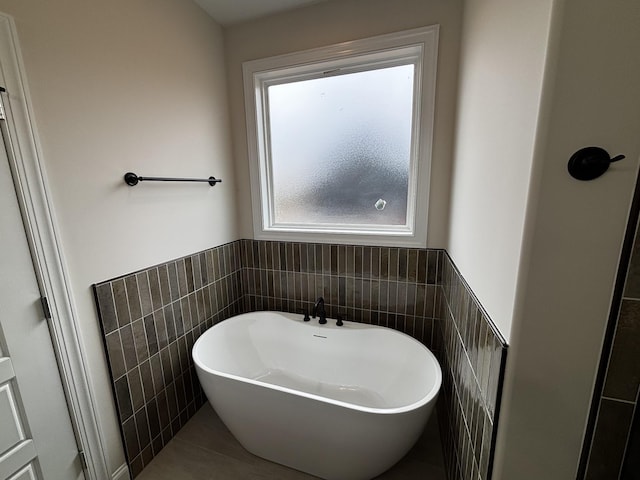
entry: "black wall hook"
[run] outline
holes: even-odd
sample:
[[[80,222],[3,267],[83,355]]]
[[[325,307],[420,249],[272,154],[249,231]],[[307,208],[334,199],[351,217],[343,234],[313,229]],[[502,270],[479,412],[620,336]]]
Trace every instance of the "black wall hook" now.
[[[606,172],[609,167],[610,163],[624,159],[625,155],[618,155],[612,158],[607,151],[599,147],[585,147],[574,153],[569,160],[568,165],[568,170],[572,177],[584,181],[592,180],[599,177]]]

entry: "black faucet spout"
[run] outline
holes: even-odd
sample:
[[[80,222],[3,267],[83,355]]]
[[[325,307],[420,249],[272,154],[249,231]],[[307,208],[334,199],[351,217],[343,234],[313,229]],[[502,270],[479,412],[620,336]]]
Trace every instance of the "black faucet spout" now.
[[[319,324],[326,324],[327,322],[326,318],[326,314],[323,297],[319,297],[314,306],[312,312],[312,317],[315,318],[319,315]]]

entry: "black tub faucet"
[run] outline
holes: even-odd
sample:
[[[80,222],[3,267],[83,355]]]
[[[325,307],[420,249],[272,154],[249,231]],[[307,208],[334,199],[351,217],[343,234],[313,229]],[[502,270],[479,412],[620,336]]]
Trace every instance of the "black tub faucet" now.
[[[319,324],[326,324],[327,322],[326,318],[326,314],[323,297],[319,297],[314,306],[312,312],[312,317],[316,319],[316,315],[319,316]]]

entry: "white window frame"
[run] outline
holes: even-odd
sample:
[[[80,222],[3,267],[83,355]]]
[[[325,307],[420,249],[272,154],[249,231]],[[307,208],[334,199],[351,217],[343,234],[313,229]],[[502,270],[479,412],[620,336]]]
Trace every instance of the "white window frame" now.
[[[426,247],[428,203],[434,116],[437,53],[439,25],[421,28],[246,62],[243,67],[248,150],[250,167],[254,238],[268,240],[321,242],[374,245],[412,246]],[[336,69],[348,73],[391,66],[414,63],[414,121],[412,127],[411,156],[407,212],[407,225],[402,227],[365,225],[344,226],[273,224],[273,194],[268,131],[268,106],[266,102],[266,90],[270,86],[300,79],[319,78],[317,74],[320,65],[324,72]]]

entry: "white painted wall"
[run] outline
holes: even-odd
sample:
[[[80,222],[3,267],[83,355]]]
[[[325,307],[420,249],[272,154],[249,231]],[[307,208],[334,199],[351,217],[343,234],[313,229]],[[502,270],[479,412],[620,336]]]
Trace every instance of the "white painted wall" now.
[[[431,247],[445,247],[447,234],[450,174],[453,137],[462,0],[335,0],[225,28],[225,44],[231,112],[238,184],[246,186],[239,191],[238,202],[240,213],[240,237],[253,238],[249,167],[247,149],[242,76],[242,62],[362,38],[440,23],[436,103],[428,224],[427,244]]]
[[[0,11],[15,17],[31,93],[37,130],[71,280],[88,367],[97,402],[100,425],[107,447],[109,468],[114,473],[124,460],[91,287],[93,283],[237,239],[234,172],[231,153],[222,29],[193,2],[181,0],[112,0],[104,3],[69,0],[54,2],[0,0]],[[214,188],[198,184],[143,184],[131,189],[121,179],[128,170],[144,175],[189,176],[217,176],[225,181]]]
[[[552,0],[466,0],[464,10],[456,135],[452,184],[448,252],[504,337],[509,340],[511,326],[528,188],[541,95]]]
[[[636,179],[640,154],[640,4],[637,0],[558,0],[552,23],[548,66],[544,81],[541,113],[533,160],[532,180],[526,214],[521,266],[519,275],[497,447],[495,480],[563,480],[575,478],[597,368],[633,189]],[[566,171],[567,159],[579,148],[591,145],[602,146],[612,154],[625,154],[628,158],[613,165],[605,175],[591,182],[580,182],[570,177]]]

